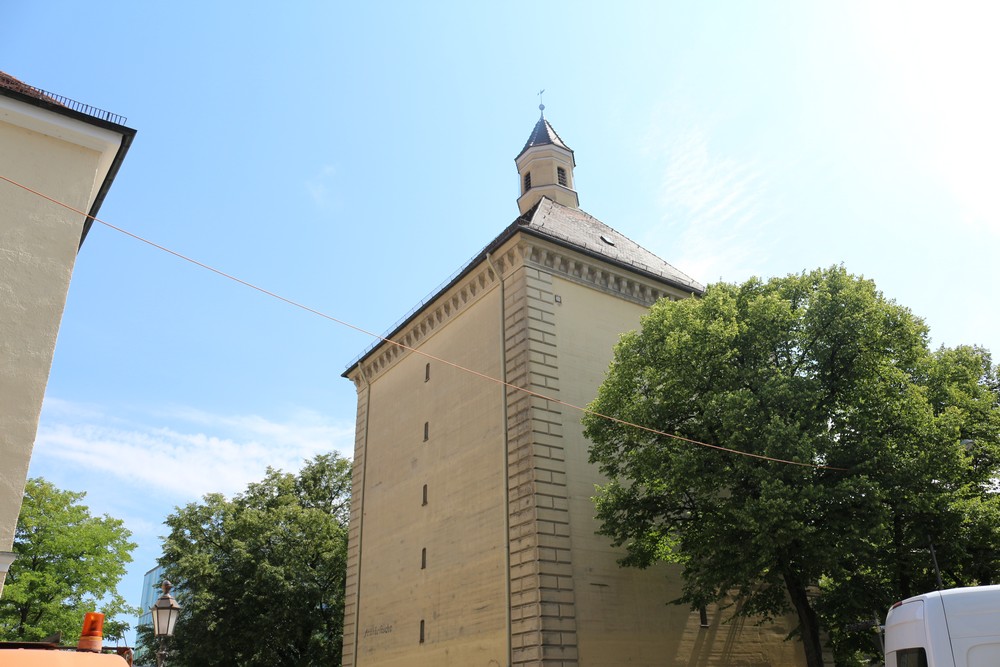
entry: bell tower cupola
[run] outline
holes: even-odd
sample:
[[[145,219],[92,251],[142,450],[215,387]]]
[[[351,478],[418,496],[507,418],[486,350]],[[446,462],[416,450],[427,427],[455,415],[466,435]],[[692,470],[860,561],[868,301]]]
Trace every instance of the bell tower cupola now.
[[[541,115],[524,147],[515,160],[519,176],[520,196],[517,201],[521,214],[526,213],[544,196],[560,204],[573,208],[579,208],[578,195],[574,188],[574,180],[573,169],[575,165],[574,153],[561,139],[544,116],[544,104],[539,104]]]

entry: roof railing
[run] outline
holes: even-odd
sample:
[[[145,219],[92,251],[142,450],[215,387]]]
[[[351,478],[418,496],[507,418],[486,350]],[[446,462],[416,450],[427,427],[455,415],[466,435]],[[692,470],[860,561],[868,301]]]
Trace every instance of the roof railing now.
[[[384,343],[414,315],[435,299],[444,289],[469,267],[482,252],[482,251],[468,260],[415,305],[380,336],[373,341],[347,365],[345,369],[350,369],[376,348]]]
[[[20,84],[46,99],[54,102],[59,105],[89,116],[120,125],[124,125],[127,121],[126,117],[98,108],[92,106],[27,84]]]

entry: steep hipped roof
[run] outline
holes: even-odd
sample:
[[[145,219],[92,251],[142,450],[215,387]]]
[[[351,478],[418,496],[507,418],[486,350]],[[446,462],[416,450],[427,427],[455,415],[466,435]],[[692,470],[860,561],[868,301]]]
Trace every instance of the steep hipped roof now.
[[[529,149],[534,146],[552,144],[560,147],[572,153],[573,152],[561,139],[543,115],[538,121],[535,126],[524,147],[515,159],[519,158]]]
[[[447,281],[424,299],[385,334],[385,338],[390,339],[402,330],[423,311],[425,307],[460,281],[492,253],[519,232],[532,235],[646,276],[676,288],[698,294],[704,291],[703,285],[630,239],[582,210],[565,206],[543,197],[535,207],[519,217]],[[363,360],[384,344],[383,340],[376,340],[350,364],[341,376],[346,377]]]
[[[579,209],[571,208],[543,198],[536,206],[515,222],[520,229],[609,262],[644,274],[687,291],[704,292],[704,286],[656,255],[589,214]],[[507,239],[502,234],[491,246]]]

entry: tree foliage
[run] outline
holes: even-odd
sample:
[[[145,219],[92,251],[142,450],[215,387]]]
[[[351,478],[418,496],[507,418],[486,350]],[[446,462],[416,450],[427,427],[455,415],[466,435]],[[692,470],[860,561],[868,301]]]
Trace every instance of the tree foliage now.
[[[99,611],[105,614],[104,635],[109,638],[121,638],[130,625],[114,618],[119,615],[135,616],[138,610],[126,604],[116,589],[136,544],[130,541],[131,534],[117,518],[92,516],[86,506],[79,503],[86,493],[61,490],[40,477],[27,480],[13,546],[16,559],[10,567],[0,604],[0,638],[10,641],[36,641],[57,633],[73,639],[79,636],[86,611]]]
[[[339,665],[341,658],[351,462],[333,455],[321,455],[306,464],[297,476],[270,469],[265,478],[231,500],[215,493],[177,510],[165,520],[170,532],[164,542],[164,555],[160,560],[183,608],[171,647],[171,665]]]
[[[623,565],[645,567],[657,560],[683,566],[683,597],[676,602],[697,606],[732,599],[734,614],[771,617],[794,611],[809,665],[823,665],[821,637],[826,636],[839,663],[849,664],[860,652],[874,648],[873,635],[856,629],[901,598],[937,588],[930,548],[933,543],[945,586],[995,583],[1000,577],[1000,499],[996,490],[1000,463],[1000,381],[987,351],[969,346],[930,352],[925,324],[904,308],[884,298],[871,283],[836,267],[772,280],[710,286],[702,298],[655,304],[639,330],[623,336],[592,410],[702,442],[805,465],[768,461],[684,443],[590,415],[584,420],[592,459],[609,479],[595,498],[602,532],[626,548]]]

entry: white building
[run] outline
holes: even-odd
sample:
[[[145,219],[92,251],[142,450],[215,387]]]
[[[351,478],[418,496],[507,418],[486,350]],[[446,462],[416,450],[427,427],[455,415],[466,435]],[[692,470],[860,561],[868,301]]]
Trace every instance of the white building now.
[[[45,389],[76,255],[93,221],[87,215],[73,212],[15,184],[19,184],[92,216],[96,216],[135,135],[119,116],[33,88],[0,71],[0,178],[0,202],[0,595],[13,554],[11,550]]]

